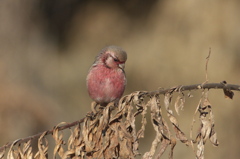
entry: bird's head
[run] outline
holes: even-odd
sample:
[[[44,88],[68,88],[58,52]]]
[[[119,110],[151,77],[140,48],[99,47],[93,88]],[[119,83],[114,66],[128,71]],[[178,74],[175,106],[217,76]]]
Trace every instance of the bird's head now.
[[[124,70],[126,59],[127,61],[127,55],[125,51],[121,48],[117,46],[109,46],[103,49],[102,50],[97,58],[97,61],[105,65],[106,67],[115,69],[119,68],[123,70]]]

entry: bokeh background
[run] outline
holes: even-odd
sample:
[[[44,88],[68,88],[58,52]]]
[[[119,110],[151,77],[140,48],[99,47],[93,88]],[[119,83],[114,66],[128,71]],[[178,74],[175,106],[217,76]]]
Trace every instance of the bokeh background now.
[[[240,75],[239,71],[240,63],[240,0],[214,0],[208,1],[194,0],[179,1],[155,0],[144,1],[138,0],[120,1],[104,0],[100,1],[94,0],[85,1],[81,0],[26,0],[22,1],[10,0],[0,0],[0,145],[50,129],[61,122],[72,122],[84,117],[86,113],[90,111],[91,100],[88,96],[85,84],[85,79],[89,68],[98,52],[104,47],[111,44],[119,45],[128,52],[128,60],[126,64],[126,71],[128,82],[125,94],[140,90],[152,91],[162,87],[166,88],[179,85],[185,85],[201,83],[205,81],[205,64],[210,46],[212,51],[208,67],[209,82],[219,82],[225,80],[229,83],[240,84]],[[205,150],[206,158],[217,159],[236,158],[240,156],[239,146],[240,126],[239,105],[240,101],[238,92],[235,93],[234,100],[225,99],[221,90],[211,90],[209,94],[215,116],[216,129],[220,145],[217,149],[208,142]],[[195,96],[186,100],[186,105],[179,117],[183,121],[179,124],[189,132],[191,121],[201,93],[193,91]],[[174,156],[178,158],[194,158],[191,148],[178,142]],[[140,146],[140,152],[144,153],[151,144],[153,133],[150,128],[146,133],[146,137]]]

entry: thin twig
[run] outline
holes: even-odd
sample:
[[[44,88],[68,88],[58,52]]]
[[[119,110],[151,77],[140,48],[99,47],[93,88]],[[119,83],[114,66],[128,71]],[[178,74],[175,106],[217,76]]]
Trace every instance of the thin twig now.
[[[206,63],[205,70],[206,82],[205,80],[204,84],[207,83],[208,83],[208,71],[207,73],[208,69],[208,63],[210,58],[211,52],[211,48],[209,48],[209,53],[206,59]]]

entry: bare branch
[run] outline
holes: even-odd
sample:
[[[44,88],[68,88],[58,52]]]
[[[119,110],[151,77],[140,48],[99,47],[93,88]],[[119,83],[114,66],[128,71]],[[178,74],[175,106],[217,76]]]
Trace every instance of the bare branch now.
[[[156,93],[161,94],[166,94],[168,92],[178,92],[190,90],[208,89],[224,89],[236,91],[240,91],[240,85],[228,84],[227,85],[225,81],[218,83],[211,83],[201,84],[187,85],[183,86],[183,85],[178,86],[168,89],[163,89],[155,91],[149,92],[147,93],[152,96],[156,94]]]

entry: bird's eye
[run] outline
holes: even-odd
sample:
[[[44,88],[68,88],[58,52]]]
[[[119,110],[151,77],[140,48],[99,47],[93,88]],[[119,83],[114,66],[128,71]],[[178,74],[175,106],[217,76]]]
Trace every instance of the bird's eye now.
[[[113,58],[115,62],[120,61],[118,59],[114,58]]]

